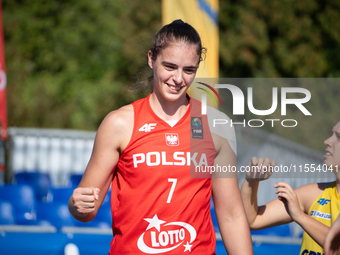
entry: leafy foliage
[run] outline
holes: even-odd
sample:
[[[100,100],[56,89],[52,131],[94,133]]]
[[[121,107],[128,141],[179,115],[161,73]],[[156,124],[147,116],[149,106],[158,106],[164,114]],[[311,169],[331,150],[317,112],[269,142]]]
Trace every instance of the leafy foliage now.
[[[338,1],[328,0],[324,1],[308,0],[295,1],[291,0],[275,1],[255,0],[244,0],[242,1],[220,1],[220,70],[222,77],[331,77],[339,77],[340,73],[338,67],[340,63],[339,53],[340,45],[340,25],[338,21],[340,16],[340,5]]]
[[[69,1],[51,0],[47,1],[3,0],[3,10],[8,86],[9,126],[69,128],[95,130],[109,110],[113,110],[138,98],[139,94],[127,93],[128,84],[134,81],[134,77],[146,64],[146,53],[153,35],[161,27],[160,5],[158,1],[122,1],[100,0],[96,1],[84,0]]]

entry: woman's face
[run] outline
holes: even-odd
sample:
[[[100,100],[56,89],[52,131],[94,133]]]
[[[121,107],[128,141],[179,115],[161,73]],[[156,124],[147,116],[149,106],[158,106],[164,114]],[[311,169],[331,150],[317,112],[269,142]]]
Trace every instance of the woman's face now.
[[[154,62],[152,59],[152,54],[149,50],[148,57],[148,64],[153,69],[154,79],[153,92],[161,95],[165,99],[169,101],[175,101],[184,96],[191,83],[195,77],[199,62],[199,56],[197,53],[197,46],[185,43],[180,41],[172,43],[161,51]]]
[[[332,166],[333,170],[333,172],[337,170],[338,171],[340,171],[339,167],[335,167],[336,165],[340,166],[340,120],[333,128],[330,137],[323,142],[326,146],[326,152],[324,156],[324,162],[328,167]]]

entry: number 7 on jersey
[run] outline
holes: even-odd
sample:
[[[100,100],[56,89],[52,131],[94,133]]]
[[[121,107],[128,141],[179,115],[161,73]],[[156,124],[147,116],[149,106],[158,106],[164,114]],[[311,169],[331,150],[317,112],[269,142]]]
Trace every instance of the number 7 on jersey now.
[[[173,178],[168,178],[168,182],[172,182],[172,184],[169,194],[167,201],[167,203],[170,203],[175,189],[177,183],[177,179]]]

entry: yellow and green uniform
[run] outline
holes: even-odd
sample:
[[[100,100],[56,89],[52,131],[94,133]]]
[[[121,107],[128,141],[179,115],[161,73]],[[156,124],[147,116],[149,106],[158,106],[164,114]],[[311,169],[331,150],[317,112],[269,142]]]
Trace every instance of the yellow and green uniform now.
[[[336,219],[339,214],[340,210],[340,196],[337,192],[335,181],[334,183],[323,191],[313,203],[308,212],[308,215],[312,217],[322,223],[330,227],[331,225]],[[300,255],[323,255],[323,248],[317,243],[305,232],[304,232],[302,240],[302,244],[301,248]]]

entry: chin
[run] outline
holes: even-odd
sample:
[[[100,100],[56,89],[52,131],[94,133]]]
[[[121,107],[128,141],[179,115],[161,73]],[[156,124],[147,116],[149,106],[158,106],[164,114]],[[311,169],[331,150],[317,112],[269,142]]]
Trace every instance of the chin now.
[[[167,93],[167,97],[170,101],[174,101],[177,100],[182,97],[186,95],[186,91],[181,91],[178,93]]]

